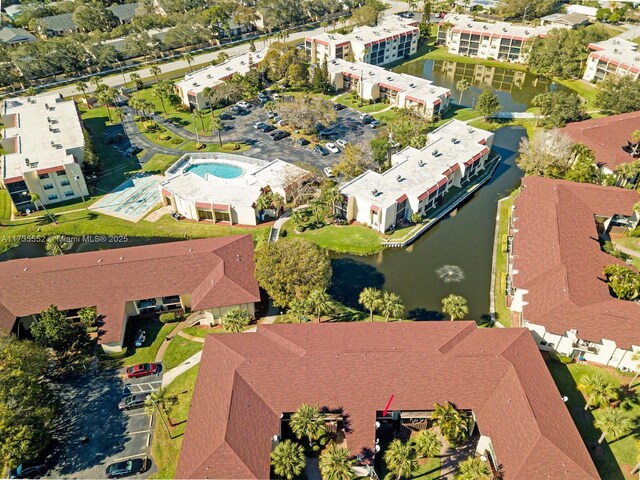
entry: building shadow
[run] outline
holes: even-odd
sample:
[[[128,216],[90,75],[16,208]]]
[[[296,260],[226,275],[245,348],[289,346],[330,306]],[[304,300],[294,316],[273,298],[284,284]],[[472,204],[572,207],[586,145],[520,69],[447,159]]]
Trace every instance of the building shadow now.
[[[362,308],[358,302],[358,298],[362,290],[367,287],[382,289],[385,282],[385,278],[383,274],[374,267],[368,264],[352,258],[338,258],[331,261],[333,272],[331,283],[328,293],[337,301],[348,307],[358,309]]]

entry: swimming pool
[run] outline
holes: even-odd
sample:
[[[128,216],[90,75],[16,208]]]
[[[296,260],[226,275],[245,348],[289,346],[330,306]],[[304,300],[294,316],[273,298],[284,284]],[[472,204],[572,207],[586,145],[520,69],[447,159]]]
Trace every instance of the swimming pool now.
[[[206,174],[212,175],[224,179],[233,179],[242,176],[244,172],[243,168],[232,164],[215,162],[211,162],[209,163],[200,163],[188,166],[185,170],[185,172],[192,172],[203,178],[206,178]]]

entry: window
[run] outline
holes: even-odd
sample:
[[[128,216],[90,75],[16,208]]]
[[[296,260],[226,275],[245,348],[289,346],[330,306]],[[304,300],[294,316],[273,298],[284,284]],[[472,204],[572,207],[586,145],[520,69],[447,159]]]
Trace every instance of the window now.
[[[48,195],[48,200],[53,201],[53,200],[57,200],[58,199],[58,195],[54,194],[50,195]]]
[[[47,179],[49,178],[49,174],[47,173],[43,173],[45,174],[39,174],[39,178],[42,180],[43,179]]]
[[[74,196],[74,192],[72,191],[67,191],[65,192],[64,193],[65,197],[72,197]]]
[[[62,180],[60,183],[61,186],[69,186],[70,184],[69,180]]]
[[[43,187],[44,190],[49,190],[53,188],[53,184],[49,183],[48,184],[44,184]]]
[[[58,176],[66,176],[66,172],[65,170],[61,170],[56,172]]]

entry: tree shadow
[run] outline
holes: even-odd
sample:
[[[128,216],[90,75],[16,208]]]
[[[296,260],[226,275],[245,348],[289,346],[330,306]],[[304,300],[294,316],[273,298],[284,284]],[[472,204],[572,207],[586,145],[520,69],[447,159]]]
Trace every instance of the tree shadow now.
[[[436,321],[445,320],[446,318],[442,313],[442,312],[430,310],[423,308],[417,308],[409,311],[406,317],[408,320],[421,321]]]
[[[385,278],[383,274],[374,267],[366,263],[350,258],[338,258],[331,261],[333,272],[331,283],[328,293],[337,301],[348,307],[356,309],[362,308],[358,302],[358,298],[361,292],[364,288],[369,287],[380,289],[384,286]]]

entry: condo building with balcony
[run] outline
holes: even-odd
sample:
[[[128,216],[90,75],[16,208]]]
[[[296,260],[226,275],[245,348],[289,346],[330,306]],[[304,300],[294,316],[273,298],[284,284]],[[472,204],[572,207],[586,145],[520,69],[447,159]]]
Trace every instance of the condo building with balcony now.
[[[476,58],[489,59],[515,63],[527,63],[530,51],[531,43],[535,38],[543,36],[549,31],[549,27],[543,27],[516,25],[506,22],[498,22],[492,23],[477,21],[466,15],[450,14],[440,21],[437,36],[437,44],[447,46],[449,53]]]
[[[629,76],[634,80],[638,80],[640,73],[640,52],[637,51],[638,45],[634,42],[618,38],[613,38],[603,41],[589,44],[589,49],[592,50],[588,57],[583,79],[589,81],[596,83],[604,80],[610,75],[621,76]]]
[[[325,60],[340,59],[362,62],[374,65],[383,65],[409,56],[415,53],[417,49],[419,34],[418,22],[411,20],[407,21],[395,16],[387,17],[378,25],[374,27],[365,26],[355,28],[350,34],[324,33],[306,38],[305,43],[306,56],[311,63],[321,63]]]
[[[2,101],[2,121],[5,125],[0,143],[5,152],[1,157],[0,172],[3,186],[7,189],[15,209],[22,212],[35,209],[31,195],[36,193],[44,206],[89,195],[81,168],[85,147],[83,127],[74,101],[64,101],[61,95],[42,95],[44,96],[14,98]]]
[[[424,116],[431,118],[447,109],[450,104],[451,91],[447,88],[436,86],[432,81],[410,75],[393,72],[380,67],[361,62],[352,63],[341,59],[332,59],[327,64],[331,83],[337,91],[348,90],[356,92],[364,100],[388,100],[390,105],[400,108],[410,108]]]

